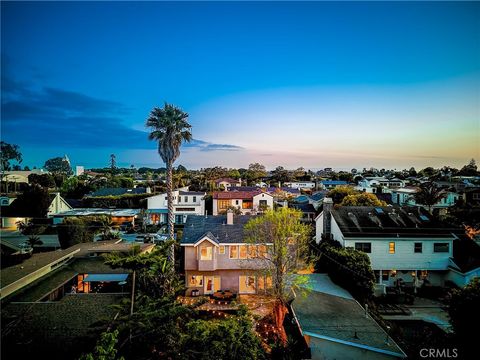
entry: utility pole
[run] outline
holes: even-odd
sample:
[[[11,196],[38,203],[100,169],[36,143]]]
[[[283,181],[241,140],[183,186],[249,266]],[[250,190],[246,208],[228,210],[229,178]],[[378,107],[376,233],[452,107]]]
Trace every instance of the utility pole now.
[[[110,157],[110,163],[111,173],[113,177],[115,175],[116,163],[116,158],[115,154],[111,154]]]

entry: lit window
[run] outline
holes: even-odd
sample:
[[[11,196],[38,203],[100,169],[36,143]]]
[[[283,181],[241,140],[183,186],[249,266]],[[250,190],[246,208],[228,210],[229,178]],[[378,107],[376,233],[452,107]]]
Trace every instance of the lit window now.
[[[241,245],[240,247],[240,252],[239,250],[240,255],[239,258],[242,259],[246,259],[247,257],[247,247],[246,245]]]
[[[202,246],[200,249],[200,255],[201,253],[200,260],[212,260],[212,247],[210,246]]]
[[[258,252],[257,250],[258,256],[259,258],[263,258],[267,256],[266,255],[267,250],[266,245],[259,245],[258,248]]]
[[[248,257],[251,258],[257,258],[257,246],[255,245],[249,245],[248,248]]]
[[[239,276],[239,292],[242,293],[255,293],[256,291],[256,287],[255,276]]]
[[[229,258],[232,259],[237,259],[238,257],[238,246],[234,245],[236,246],[230,246],[229,249]]]
[[[199,275],[194,275],[190,277],[189,286],[196,287],[202,287],[203,285],[203,276]]]
[[[225,254],[225,246],[219,246],[219,254]]]
[[[389,245],[389,252],[390,254],[394,254],[395,252],[395,242],[390,242]]]
[[[231,205],[230,200],[218,200],[218,208],[221,209],[226,209]]]

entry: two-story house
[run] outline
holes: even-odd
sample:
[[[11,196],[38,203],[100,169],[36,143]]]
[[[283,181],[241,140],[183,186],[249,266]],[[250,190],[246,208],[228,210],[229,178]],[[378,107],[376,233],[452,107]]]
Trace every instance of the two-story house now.
[[[175,190],[173,193],[173,205],[175,221],[175,224],[184,224],[188,215],[205,215],[205,192],[196,192],[184,190]],[[167,193],[164,193],[147,198],[147,203],[148,223],[153,224],[164,224],[168,222],[168,208]]]
[[[242,186],[242,181],[241,179],[225,178],[220,178],[214,181],[217,188],[221,188],[226,190],[227,188],[234,187],[238,187]]]
[[[264,276],[260,276],[258,271],[264,263],[257,260],[263,256],[267,256],[269,244],[253,245],[244,243],[244,226],[253,216],[234,216],[231,210],[225,216],[188,216],[184,229],[181,245],[184,250],[185,281],[187,289],[186,294],[190,296],[195,289],[200,295],[212,293],[219,290],[229,290],[235,293],[244,294],[252,294],[269,287],[269,279]]]
[[[414,197],[419,188],[413,187],[407,187],[403,188],[392,190],[391,195],[391,199],[392,203],[401,206],[422,206],[421,204],[417,204]],[[432,209],[438,209],[441,213],[445,213],[447,209],[455,204],[461,197],[461,195],[455,192],[450,191],[446,191],[445,195],[439,202],[432,206]]]
[[[265,209],[273,209],[273,196],[266,192],[259,190],[253,191],[238,191],[218,192],[214,192],[213,197],[213,215],[217,215],[226,212],[229,208],[234,207],[240,210],[241,213],[245,215],[258,213]]]
[[[326,198],[323,203],[323,211],[316,219],[316,242],[329,238],[338,241],[344,247],[350,247],[368,253],[377,281],[377,290],[383,292],[386,286],[395,286],[400,278],[406,283],[417,287],[423,284],[426,280],[432,285],[443,285],[448,271],[453,262],[453,242],[457,237],[451,233],[452,229],[447,228],[441,223],[435,220],[428,212],[421,208],[382,207],[360,206],[345,206],[333,208],[332,199]]]

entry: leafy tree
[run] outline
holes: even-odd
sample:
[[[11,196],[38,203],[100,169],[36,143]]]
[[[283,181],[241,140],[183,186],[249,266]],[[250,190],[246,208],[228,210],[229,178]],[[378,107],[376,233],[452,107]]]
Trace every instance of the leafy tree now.
[[[241,177],[240,172],[236,169],[229,169],[228,174],[228,176],[229,178],[238,179]]]
[[[323,272],[327,272],[329,276],[333,281],[346,289],[358,300],[362,303],[372,297],[375,281],[375,277],[371,267],[370,260],[367,254],[351,248],[342,248],[339,244],[328,241],[322,241],[318,247],[319,253],[319,258],[316,265],[316,271]]]
[[[428,167],[419,171],[418,175],[423,176],[421,177],[426,177],[430,178],[436,175],[438,171],[432,167]]]
[[[190,142],[192,139],[191,126],[188,122],[188,114],[184,112],[179,108],[173,105],[165,103],[163,108],[154,107],[149,116],[145,125],[151,129],[149,136],[149,140],[154,140],[158,142],[158,153],[166,165],[167,169],[167,192],[168,214],[168,231],[170,239],[174,239],[174,225],[173,202],[173,177],[172,172],[173,168],[173,164],[180,154],[180,147],[183,142]],[[173,264],[174,262],[174,249],[172,244],[172,249],[171,254]]]
[[[0,144],[0,156],[1,164],[0,162],[2,172],[10,170],[10,161],[14,160],[21,164],[22,160],[22,155],[19,149],[19,145],[14,145],[1,141]]]
[[[288,182],[292,180],[292,177],[289,171],[285,169],[281,166],[277,166],[272,172],[272,179],[278,182],[283,183]]]
[[[32,184],[27,187],[10,206],[12,212],[21,216],[37,218],[46,218],[51,202],[50,196],[47,189],[45,189],[38,185]]]
[[[63,177],[72,175],[73,174],[73,170],[71,168],[70,163],[64,158],[60,157],[57,157],[50,159],[45,162],[44,167],[46,169],[50,172],[55,175],[62,175]]]
[[[306,175],[306,172],[304,168],[302,167],[300,167],[293,171],[293,177],[298,180]]]
[[[427,207],[430,214],[432,214],[432,210],[433,206],[442,200],[447,194],[446,190],[437,186],[435,182],[430,181],[426,182],[420,184],[417,192],[413,196],[413,198],[417,204],[423,205]]]
[[[477,349],[478,337],[476,331],[472,329],[472,324],[478,324],[480,321],[480,312],[478,304],[480,304],[480,278],[476,277],[466,286],[462,289],[452,291],[449,301],[448,311],[455,334],[467,353],[473,354]]]
[[[259,276],[265,276],[271,279],[272,285],[272,293],[276,301],[274,309],[275,321],[278,328],[283,330],[283,323],[286,312],[286,306],[291,289],[298,288],[300,284],[305,282],[307,278],[300,276],[291,276],[300,270],[308,266],[309,259],[308,254],[310,227],[300,221],[302,215],[300,211],[290,208],[282,208],[276,211],[267,209],[264,215],[251,219],[244,228],[246,243],[258,245],[257,249],[263,248],[267,251],[258,250],[251,260],[261,264],[258,271]],[[286,343],[286,333],[282,330],[279,337]]]
[[[360,192],[356,190],[351,186],[338,186],[328,192],[327,197],[331,197],[335,205],[336,204],[340,204],[346,196],[351,195],[355,195],[360,194]]]
[[[115,330],[112,332],[107,331],[102,333],[92,353],[85,354],[80,357],[80,360],[124,360],[123,356],[118,357],[117,355],[118,351],[116,347],[118,342],[119,330]]]
[[[376,195],[371,193],[362,193],[360,194],[348,195],[344,197],[340,205],[343,206],[387,206],[386,202],[378,199]]]
[[[469,163],[461,168],[459,175],[464,176],[478,176],[479,173],[478,170],[475,159],[471,159]]]
[[[179,172],[183,173],[187,173],[188,171],[186,167],[182,165],[178,165],[176,171]]]
[[[248,169],[246,173],[245,172],[245,177],[251,182],[255,182],[267,176],[267,172],[265,166],[258,163],[254,163],[250,164]]]
[[[94,236],[96,231],[95,218],[89,217],[66,217],[63,221],[58,227],[58,236],[61,248],[65,249],[78,243],[93,242]]]
[[[51,188],[55,187],[55,183],[54,178],[51,174],[37,174],[33,173],[28,176],[28,180],[30,184],[37,184],[45,188]]]
[[[236,360],[247,359],[256,360],[265,358],[265,354],[262,348],[260,339],[255,334],[252,329],[253,327],[251,320],[245,314],[240,316],[219,320],[193,320],[188,323],[186,327],[186,333],[182,338],[182,359],[189,360],[208,360],[213,359]]]

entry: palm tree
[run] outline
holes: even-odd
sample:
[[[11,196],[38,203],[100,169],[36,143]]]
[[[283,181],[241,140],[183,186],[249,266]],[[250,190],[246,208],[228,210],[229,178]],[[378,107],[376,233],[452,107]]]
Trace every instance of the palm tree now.
[[[414,194],[413,198],[417,204],[423,205],[427,207],[430,214],[432,214],[432,210],[433,206],[442,200],[447,194],[446,190],[437,186],[436,182],[428,181],[430,182],[425,182],[419,185],[419,190]]]
[[[166,165],[167,171],[167,191],[168,213],[168,233],[170,238],[174,240],[174,225],[173,202],[173,189],[172,174],[173,164],[180,154],[180,147],[183,142],[190,142],[192,139],[191,126],[188,122],[188,114],[184,112],[179,108],[171,104],[165,103],[163,108],[154,107],[151,112],[146,122],[146,126],[152,129],[148,139],[158,141],[158,152],[161,158]],[[171,254],[172,263],[174,263],[174,245],[172,245]]]

